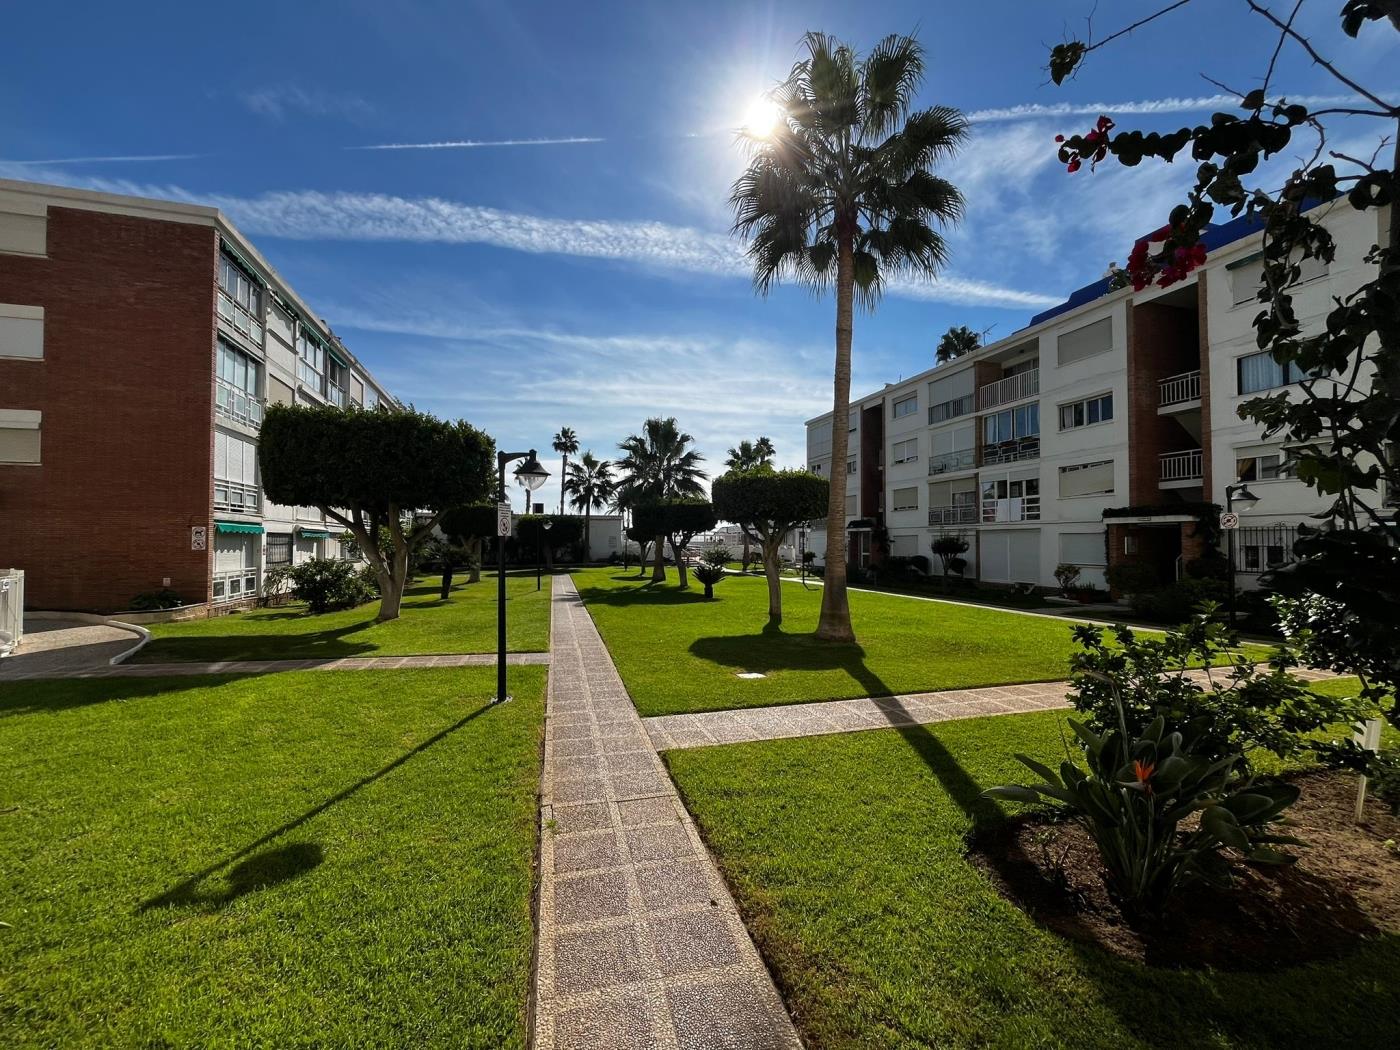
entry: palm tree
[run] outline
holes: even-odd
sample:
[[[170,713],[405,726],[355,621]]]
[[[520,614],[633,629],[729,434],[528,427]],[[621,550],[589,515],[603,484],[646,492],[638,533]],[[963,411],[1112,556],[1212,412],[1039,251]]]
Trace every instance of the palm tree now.
[[[570,427],[563,427],[553,438],[552,447],[556,452],[562,454],[561,479],[568,479],[569,455],[577,454],[580,446],[575,432]],[[565,488],[561,483],[560,516],[564,514],[565,498]]]
[[[590,550],[591,513],[595,510],[601,510],[612,502],[617,483],[612,474],[613,465],[611,461],[598,460],[589,449],[584,452],[580,460],[569,465],[568,474],[563,484],[573,508],[583,510],[585,518],[583,534],[583,563],[587,563]]]
[[[641,504],[679,497],[702,496],[704,491],[701,482],[706,477],[699,465],[705,458],[690,446],[694,440],[692,436],[679,430],[676,419],[655,417],[646,420],[642,433],[630,436],[618,445],[624,455],[617,465],[621,473],[615,499],[619,507],[634,508]],[[657,537],[653,577],[655,581],[664,580],[664,537]]]
[[[730,471],[743,472],[771,465],[776,451],[771,439],[765,436],[761,436],[755,441],[742,440],[737,447],[729,448],[725,462],[726,468]],[[742,552],[742,568],[746,573],[750,564],[751,548],[749,533],[741,527],[743,547]]]
[[[981,347],[981,335],[966,326],[955,326],[949,328],[940,339],[936,349],[936,364],[943,364],[971,353]]]
[[[952,156],[967,135],[967,123],[960,111],[943,105],[911,113],[911,102],[923,78],[923,50],[915,38],[889,35],[862,61],[850,47],[823,34],[809,32],[803,40],[806,54],[771,94],[783,117],[767,135],[740,133],[751,153],[750,165],[735,183],[730,201],[735,213],[734,231],[747,239],[756,289],[765,295],[777,281],[790,277],[820,292],[834,285],[836,302],[836,346],[833,388],[832,464],[827,527],[828,545],[818,638],[841,642],[854,642],[847,597],[844,537],[849,400],[854,299],[873,309],[888,276],[900,270],[931,279],[947,259],[947,245],[935,226],[951,224],[962,216],[963,197],[952,184],[931,172],[935,163]]]

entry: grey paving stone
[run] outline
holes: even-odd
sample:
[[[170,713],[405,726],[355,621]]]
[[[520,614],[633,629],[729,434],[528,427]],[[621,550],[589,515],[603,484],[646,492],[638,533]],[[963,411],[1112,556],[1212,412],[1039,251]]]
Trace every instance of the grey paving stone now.
[[[594,928],[555,931],[554,975],[556,990],[565,995],[601,989],[640,979],[645,972],[641,949],[635,928],[627,926],[600,929]]]
[[[646,925],[646,931],[656,957],[658,967],[663,975],[670,976],[709,970],[739,963],[741,956],[730,926],[717,907],[708,911],[656,918]]]
[[[558,741],[578,739],[593,736],[594,732],[593,725],[589,724],[557,725],[552,725],[549,730],[551,737]]]
[[[624,870],[607,870],[554,881],[554,915],[556,923],[562,926],[624,916],[629,910],[629,878]]]
[[[621,824],[625,827],[649,825],[679,824],[680,814],[675,800],[669,796],[655,796],[646,798],[625,800],[618,803]]]
[[[667,983],[667,1000],[670,1007],[678,1046],[684,1050],[788,1050],[799,1046],[786,1017],[777,1013],[761,985],[741,980],[730,980],[711,984]]]
[[[616,773],[609,776],[614,798],[619,800],[623,799],[640,798],[655,795],[671,795],[674,790],[670,780],[664,773]]]
[[[552,793],[553,800],[562,803],[577,803],[605,801],[612,795],[607,780],[599,776],[573,779],[556,780],[553,784]]]
[[[615,866],[622,861],[619,837],[611,830],[557,837],[554,843],[554,873],[577,872]]]
[[[617,994],[560,1010],[555,1023],[555,1047],[560,1050],[653,1050],[659,1046],[653,1027],[652,1007],[643,989],[618,989]]]
[[[555,804],[552,808],[550,819],[554,822],[551,830],[556,836],[598,830],[611,826],[611,813],[608,803],[594,803],[567,805]]]
[[[625,832],[630,854],[634,863],[691,856],[695,854],[695,848],[684,825],[678,822],[651,826],[629,827]]]
[[[717,906],[717,900],[707,861],[692,859],[681,861],[668,861],[640,867],[637,873],[643,904],[650,912],[692,906]]]
[[[592,737],[583,737],[574,739],[550,741],[554,756],[596,755],[600,753],[601,746],[598,740]]]

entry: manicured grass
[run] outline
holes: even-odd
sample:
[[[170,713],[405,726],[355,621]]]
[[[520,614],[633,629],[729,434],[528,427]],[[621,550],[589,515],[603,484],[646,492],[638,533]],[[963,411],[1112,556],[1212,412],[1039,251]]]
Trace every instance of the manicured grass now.
[[[812,1048],[1004,1047],[1124,1048],[1165,1046],[1257,1048],[1400,1045],[1400,937],[1384,936],[1364,943],[1347,959],[1266,974],[1149,970],[1049,934],[997,893],[987,878],[964,858],[964,838],[974,825],[1002,819],[1001,808],[978,797],[984,788],[1028,778],[1011,753],[1021,751],[1050,763],[1063,756],[1061,713],[975,719],[922,727],[668,752],[667,763],[735,893],[748,925],[782,988]]]
[[[515,702],[488,707],[495,673],[489,668],[387,672],[307,672],[266,676],[66,681],[0,685],[0,822],[0,1046],[522,1047],[532,948],[531,900],[544,668],[510,668]]]
[[[352,609],[312,616],[300,605],[280,606],[202,620],[151,625],[153,641],[136,656],[135,662],[254,660],[490,652],[496,649],[496,577],[484,574],[480,583],[467,585],[460,576],[446,603],[440,601],[437,581],[425,581],[407,590],[399,619],[376,625],[377,601]],[[507,577],[507,641],[510,651],[543,651],[548,649],[550,584],[547,578],[538,592],[534,574]]]
[[[706,602],[699,584],[680,592],[672,570],[665,585],[656,586],[612,568],[575,573],[574,579],[640,712],[645,716],[1061,679],[1068,678],[1072,622],[870,592],[849,592],[858,645],[837,645],[815,641],[811,634],[819,617],[821,589],[784,583],[782,630],[767,630],[767,583],[759,578],[730,576],[715,586],[715,601]],[[742,680],[735,676],[740,671],[762,672],[764,679]]]

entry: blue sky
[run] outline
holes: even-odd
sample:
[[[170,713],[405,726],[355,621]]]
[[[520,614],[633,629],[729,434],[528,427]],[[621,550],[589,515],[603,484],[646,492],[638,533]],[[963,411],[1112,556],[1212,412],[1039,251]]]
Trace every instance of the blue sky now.
[[[938,336],[953,323],[1006,335],[1126,254],[1133,238],[1158,224],[1192,177],[1189,164],[1066,175],[1054,160],[1053,134],[1087,128],[1101,109],[1126,126],[1170,128],[1202,120],[1217,104],[1203,72],[1243,91],[1255,87],[1273,44],[1239,2],[1207,0],[1098,54],[1077,81],[1055,89],[1044,71],[1048,46],[1081,27],[1093,3],[892,4],[320,2],[276,3],[27,4],[7,15],[13,47],[0,70],[0,175],[197,200],[223,208],[368,365],[404,400],[485,427],[503,445],[544,447],[563,424],[604,457],[648,415],[676,415],[714,465],[738,439],[771,434],[785,464],[804,460],[802,420],[829,408],[834,304],[795,287],[756,297],[728,228],[727,188],[743,164],[732,133],[750,102],[789,69],[805,29],[823,29],[865,49],[889,31],[917,31],[929,54],[921,104],[955,104],[976,119],[968,149],[941,170],[968,195],[967,220],[951,233],[952,265],[937,284],[895,289],[874,313],[856,317],[855,390],[927,369]],[[1348,42],[1334,26],[1339,0],[1310,0],[1298,23],[1373,88],[1400,83],[1400,36],[1381,25]],[[1338,95],[1339,85],[1289,51],[1273,81],[1287,95]],[[1099,4],[1094,26],[1101,34],[1153,4]],[[368,150],[366,146],[520,142],[524,144]]]

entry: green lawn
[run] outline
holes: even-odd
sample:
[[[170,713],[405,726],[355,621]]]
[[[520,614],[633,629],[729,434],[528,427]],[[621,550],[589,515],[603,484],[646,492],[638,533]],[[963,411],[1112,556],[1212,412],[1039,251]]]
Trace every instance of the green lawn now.
[[[1063,756],[1061,713],[971,719],[932,726],[667,752],[666,760],[688,806],[716,854],[752,932],[812,1047],[857,1050],[926,1047],[1083,1048],[1228,1047],[1400,1046],[1400,937],[1385,936],[1367,943],[1346,959],[1267,974],[1148,970],[1047,933],[997,893],[984,875],[964,859],[964,837],[975,824],[1002,819],[999,807],[978,797],[983,788],[1028,777],[1011,755],[1018,750],[1052,763]]]
[[[1072,624],[1061,619],[1022,615],[991,608],[925,601],[879,593],[850,591],[850,603],[859,645],[835,646],[811,638],[819,616],[821,589],[783,583],[783,630],[767,630],[767,582],[756,577],[730,576],[715,586],[715,600],[707,603],[698,584],[683,592],[676,587],[674,570],[665,585],[655,586],[614,568],[575,572],[574,579],[642,716],[1064,679],[1068,677]],[[735,677],[739,671],[758,671],[767,677],[749,680]]]
[[[288,659],[490,652],[496,649],[496,577],[484,574],[479,584],[456,583],[447,602],[440,601],[437,582],[424,582],[407,590],[398,620],[376,625],[377,601],[348,610],[311,616],[301,604],[261,609],[203,620],[151,625],[153,641],[136,655],[134,662],[149,662]],[[537,592],[534,574],[507,577],[507,640],[510,651],[545,651],[549,646],[549,578]]]
[[[510,669],[515,702],[487,707],[495,682],[492,668],[384,672],[306,672],[264,676],[72,681],[0,685],[0,822],[0,1046],[523,1047],[532,950],[531,902],[544,668]]]

